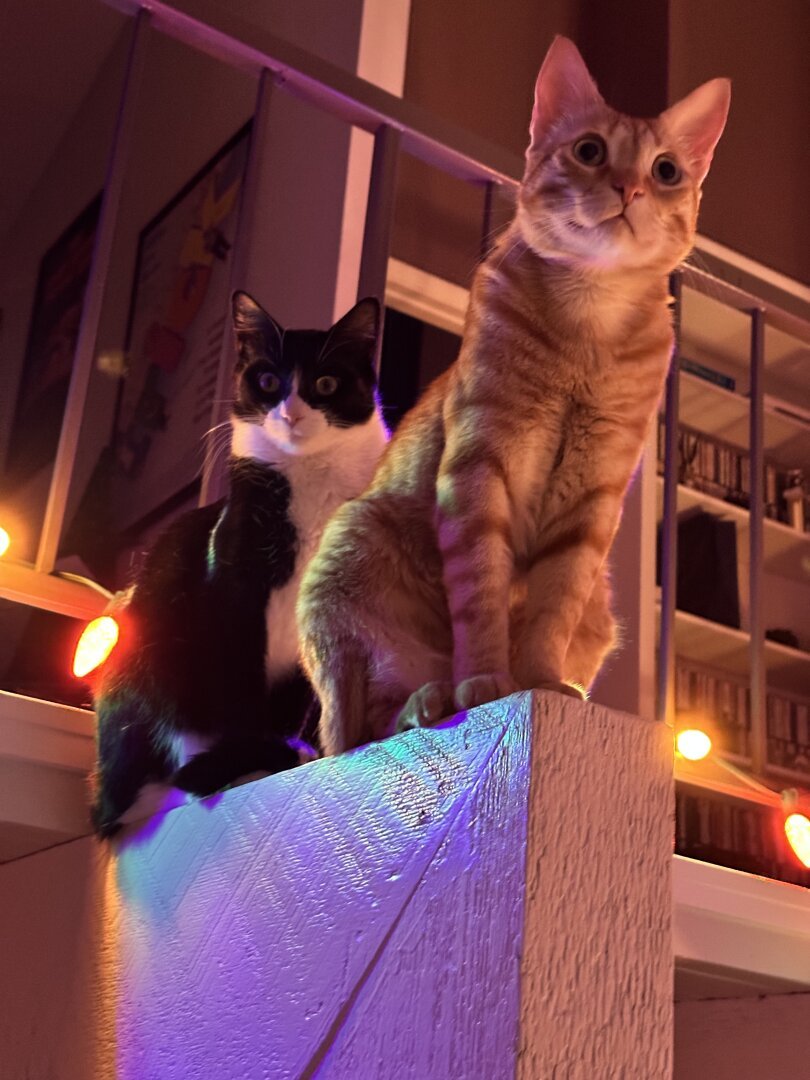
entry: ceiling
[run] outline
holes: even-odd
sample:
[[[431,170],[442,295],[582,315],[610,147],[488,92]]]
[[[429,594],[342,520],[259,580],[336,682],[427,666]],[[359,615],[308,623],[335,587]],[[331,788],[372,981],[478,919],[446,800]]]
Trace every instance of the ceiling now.
[[[0,6],[0,191],[0,237],[4,236],[23,210],[28,197],[66,131],[74,115],[127,19],[101,0],[5,0]]]

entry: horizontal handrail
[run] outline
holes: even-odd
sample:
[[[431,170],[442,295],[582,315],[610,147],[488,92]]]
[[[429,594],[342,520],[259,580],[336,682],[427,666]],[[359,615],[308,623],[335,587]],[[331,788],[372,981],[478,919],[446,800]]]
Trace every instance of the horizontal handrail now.
[[[495,182],[513,190],[522,171],[522,159],[468,131],[439,118],[419,106],[395,96],[332,63],[315,56],[257,26],[250,25],[219,6],[195,0],[193,15],[189,11],[190,5],[181,1],[171,5],[158,0],[103,0],[107,4],[133,16],[144,6],[151,12],[154,29],[239,69],[257,75],[266,67],[277,75],[277,83],[297,98],[358,128],[374,133],[383,125],[394,126],[402,133],[402,150],[460,179],[475,183]]]

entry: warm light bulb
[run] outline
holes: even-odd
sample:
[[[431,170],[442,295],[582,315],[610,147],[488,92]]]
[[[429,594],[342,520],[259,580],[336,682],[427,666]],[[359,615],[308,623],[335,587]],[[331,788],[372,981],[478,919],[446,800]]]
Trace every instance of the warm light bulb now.
[[[712,743],[710,737],[703,731],[699,729],[686,729],[679,732],[676,737],[676,749],[681,756],[691,761],[699,761],[706,757],[712,749]]]
[[[85,628],[76,647],[73,664],[73,675],[82,679],[105,661],[117,643],[119,636],[119,628],[115,619],[109,616],[102,616],[91,621]]]
[[[784,826],[785,833],[792,849],[799,860],[806,868],[810,869],[810,821],[804,814],[792,813],[786,818]]]
[[[0,527],[0,558],[8,551],[11,542],[9,534],[4,528]]]

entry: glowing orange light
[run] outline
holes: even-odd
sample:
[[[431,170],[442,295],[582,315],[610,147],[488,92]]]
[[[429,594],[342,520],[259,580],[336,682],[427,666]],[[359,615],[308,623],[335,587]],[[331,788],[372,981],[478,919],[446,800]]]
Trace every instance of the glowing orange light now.
[[[8,551],[11,542],[9,534],[4,528],[0,527],[0,558]]]
[[[787,838],[793,851],[801,863],[810,870],[810,821],[805,815],[793,812],[786,818],[784,827]]]
[[[699,729],[686,729],[679,732],[676,737],[676,749],[681,756],[691,761],[699,761],[706,757],[712,749],[712,743],[710,737],[703,731]]]
[[[76,647],[73,663],[73,675],[82,679],[105,661],[117,643],[119,636],[119,627],[115,619],[109,616],[102,616],[91,621],[85,628]]]

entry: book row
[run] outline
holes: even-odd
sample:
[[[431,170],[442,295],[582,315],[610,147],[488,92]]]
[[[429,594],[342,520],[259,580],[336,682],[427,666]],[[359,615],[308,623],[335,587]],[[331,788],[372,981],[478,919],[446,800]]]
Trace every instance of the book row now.
[[[739,802],[679,786],[676,795],[676,853],[810,888],[810,870],[804,869],[790,849],[783,832],[783,816],[776,808]]]
[[[707,718],[715,729],[723,751],[744,758],[751,757],[751,719],[750,688],[744,680],[726,676],[678,658],[676,662],[675,681],[676,710],[681,713],[693,713]],[[810,702],[770,692],[766,696],[767,758],[769,765],[790,769],[810,776]]]
[[[751,472],[750,455],[745,451],[685,425],[679,425],[678,450],[678,482],[747,509],[750,505],[751,489]],[[796,513],[789,498],[785,498],[785,492],[795,493],[797,489],[796,470],[784,470],[767,461],[765,467],[765,512],[768,517],[796,526]],[[665,438],[664,418],[659,414],[657,451],[659,471],[663,470]],[[805,493],[802,523],[805,531],[810,531],[810,497]]]

